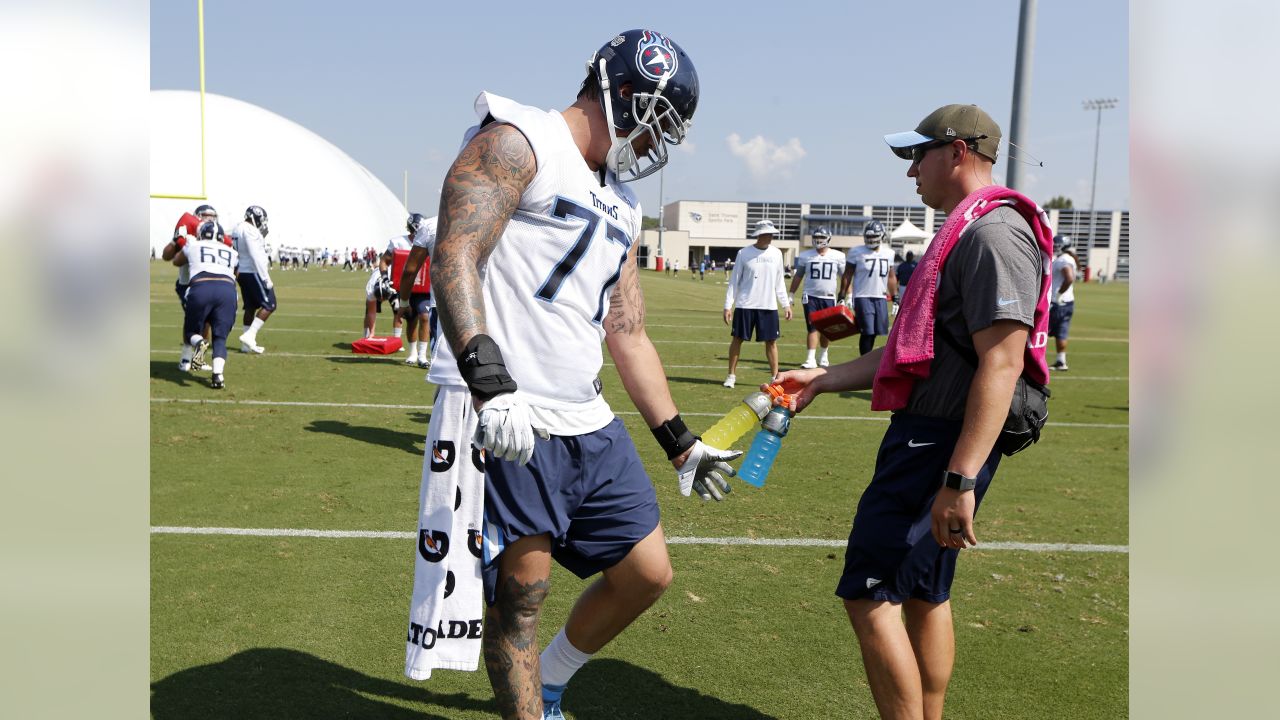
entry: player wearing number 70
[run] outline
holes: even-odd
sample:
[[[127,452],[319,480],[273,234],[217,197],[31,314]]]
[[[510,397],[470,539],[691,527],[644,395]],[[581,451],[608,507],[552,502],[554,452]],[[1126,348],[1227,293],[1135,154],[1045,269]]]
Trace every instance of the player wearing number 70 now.
[[[428,378],[441,386],[431,423],[462,394],[475,408],[475,440],[485,451],[485,591],[488,604],[483,639],[484,657],[500,712],[507,718],[541,718],[544,700],[549,717],[557,717],[560,694],[574,672],[656,600],[673,578],[654,491],[627,431],[600,394],[601,340],[607,345],[625,389],[676,470],[681,493],[718,499],[730,489],[719,473],[734,473],[725,462],[740,455],[705,446],[687,429],[672,398],[658,353],[647,335],[634,240],[641,231],[641,211],[635,193],[624,183],[653,174],[667,162],[668,146],[683,142],[698,101],[698,78],[688,54],[663,34],[635,29],[612,38],[591,57],[576,101],[563,111],[544,111],[484,92],[474,103],[477,119],[444,182],[431,275],[444,337]],[[582,578],[603,573],[579,598],[563,629],[540,656],[537,652],[537,625],[553,558]]]
[[[887,296],[897,296],[897,280],[894,265],[894,256],[885,227],[880,221],[872,220],[865,225],[863,233],[864,246],[852,248],[847,256],[847,265],[842,280],[841,297],[847,297],[852,280],[855,313],[861,334],[859,340],[860,355],[865,355],[873,349],[876,336],[888,334],[888,324],[889,312]]]

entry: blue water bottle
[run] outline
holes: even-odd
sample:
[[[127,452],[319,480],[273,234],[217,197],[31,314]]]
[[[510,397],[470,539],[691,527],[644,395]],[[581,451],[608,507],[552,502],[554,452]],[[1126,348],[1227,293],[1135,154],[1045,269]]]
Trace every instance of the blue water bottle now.
[[[792,412],[786,408],[779,405],[773,407],[761,422],[762,429],[757,432],[749,449],[738,470],[738,477],[753,486],[762,487],[781,447],[782,439],[788,432]]]

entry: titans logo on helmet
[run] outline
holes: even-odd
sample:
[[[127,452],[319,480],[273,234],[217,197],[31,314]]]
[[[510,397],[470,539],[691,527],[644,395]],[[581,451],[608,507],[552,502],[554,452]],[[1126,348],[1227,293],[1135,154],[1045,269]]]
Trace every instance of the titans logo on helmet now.
[[[659,80],[665,75],[674,75],[678,68],[678,57],[674,51],[671,41],[659,33],[645,30],[638,44],[636,64],[643,75],[655,81]]]

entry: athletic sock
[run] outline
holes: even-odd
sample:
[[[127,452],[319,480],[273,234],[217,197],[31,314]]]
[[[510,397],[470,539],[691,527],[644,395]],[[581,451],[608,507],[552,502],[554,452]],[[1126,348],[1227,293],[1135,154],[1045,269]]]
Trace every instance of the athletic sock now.
[[[192,358],[194,354],[194,348],[190,345],[184,343],[182,347],[181,362],[189,362]]]
[[[807,354],[806,364],[813,364],[816,362],[815,358],[816,350],[809,350]]]
[[[823,348],[821,352],[821,361],[825,363],[829,360],[828,352],[828,348]]]
[[[1067,362],[1066,356],[1066,352],[1058,352],[1056,358],[1057,362],[1065,365]]]
[[[262,328],[265,322],[264,320],[260,318],[255,316],[251,324],[249,329],[252,335],[256,337],[257,332]]]
[[[415,342],[408,342],[409,356],[405,362],[416,362],[418,355],[418,344],[415,340]]]
[[[212,372],[215,374],[222,374],[225,366],[226,358],[215,357],[212,362]]]
[[[393,330],[394,337],[398,338],[402,338],[403,327],[398,327]]]
[[[193,334],[189,339],[190,346],[197,346],[203,340],[203,336],[198,334]]]
[[[547,689],[563,691],[573,674],[591,658],[591,654],[585,653],[573,647],[566,637],[565,631],[562,627],[555,637],[540,654],[541,676],[545,702]]]

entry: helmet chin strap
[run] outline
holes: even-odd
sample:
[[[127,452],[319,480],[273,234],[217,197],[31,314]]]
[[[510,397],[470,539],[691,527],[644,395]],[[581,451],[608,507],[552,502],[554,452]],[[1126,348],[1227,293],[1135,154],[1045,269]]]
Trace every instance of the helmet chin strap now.
[[[607,64],[605,59],[600,58],[598,63],[597,72],[601,87],[602,101],[611,142],[605,161],[606,166],[619,176],[624,172],[629,169],[634,161],[634,154],[629,158],[619,156],[626,144],[616,133],[612,108],[611,88],[609,78],[606,70]]]

